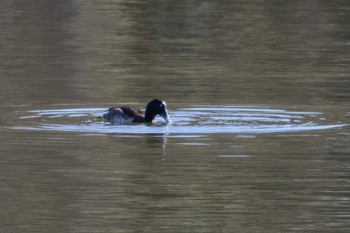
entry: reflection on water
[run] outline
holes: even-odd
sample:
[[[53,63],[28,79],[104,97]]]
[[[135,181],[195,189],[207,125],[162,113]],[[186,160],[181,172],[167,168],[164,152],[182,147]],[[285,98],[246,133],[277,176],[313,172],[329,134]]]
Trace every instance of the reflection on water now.
[[[216,133],[220,134],[229,133],[235,134],[248,133],[254,134],[263,133],[290,132],[297,132],[315,130],[323,130],[346,126],[346,124],[338,123],[328,124],[326,120],[321,112],[310,112],[290,111],[275,109],[244,107],[197,107],[193,108],[185,108],[170,112],[173,122],[170,124],[160,122],[154,125],[136,124],[115,124],[94,122],[94,117],[101,116],[104,110],[98,108],[78,109],[33,110],[28,112],[30,115],[20,116],[21,121],[18,126],[14,126],[15,129],[30,130],[70,131],[84,133],[103,133],[126,134],[209,134]],[[27,119],[33,125],[21,126]]]
[[[274,128],[277,120],[281,119],[280,125],[291,124],[285,120],[295,121],[301,127],[311,121],[313,125],[326,126],[333,119],[321,120],[327,114],[320,112],[306,112],[250,107],[202,107],[171,110],[175,125],[166,126],[162,124],[151,127],[155,129],[152,134],[147,134],[143,125],[132,127],[90,122],[103,112],[103,108],[21,111],[16,114],[19,118],[9,121],[21,127],[2,129],[1,139],[8,142],[0,148],[2,153],[1,176],[3,197],[0,212],[6,225],[4,229],[34,232],[45,232],[48,228],[52,232],[72,231],[85,232],[91,230],[95,232],[133,232],[149,229],[153,232],[207,232],[216,232],[219,228],[224,232],[231,232],[233,228],[243,232],[265,232],[272,228],[277,232],[294,231],[313,231],[332,230],[334,226],[343,229],[350,227],[348,217],[350,202],[348,195],[348,183],[349,167],[347,163],[349,135],[348,126],[312,131],[286,131],[260,134],[242,133],[180,133],[158,134],[166,127],[205,126],[207,125],[231,123],[227,118],[220,118],[228,114],[244,119],[236,122],[248,126],[257,124]],[[201,113],[215,112],[213,119],[203,119]],[[100,132],[90,132],[89,128],[99,128]],[[56,124],[57,128],[50,128],[51,124]],[[64,127],[73,128],[66,132]],[[112,133],[113,129],[122,133]],[[24,206],[28,211],[21,211]],[[189,123],[182,125],[182,121]],[[101,133],[102,129],[108,133]]]
[[[123,0],[79,1],[18,1],[0,0],[0,87],[0,171],[0,232],[52,233],[71,232],[155,232],[244,232],[350,232],[350,135],[349,131],[350,1],[244,1],[240,0],[164,1]],[[168,101],[174,123],[167,125],[160,119],[157,125],[113,125],[93,120],[109,107],[121,102],[141,106],[157,96]]]

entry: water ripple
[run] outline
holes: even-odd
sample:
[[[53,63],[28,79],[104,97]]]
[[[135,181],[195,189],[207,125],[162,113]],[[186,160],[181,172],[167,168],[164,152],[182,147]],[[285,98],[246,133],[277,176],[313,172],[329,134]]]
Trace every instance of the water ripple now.
[[[327,123],[323,113],[322,112],[296,111],[291,111],[276,109],[253,107],[238,107],[230,106],[216,107],[205,107],[183,108],[170,112],[172,120],[172,124],[164,124],[161,119],[157,119],[159,123],[152,125],[136,124],[120,125],[94,121],[95,117],[102,115],[105,109],[99,108],[85,108],[42,110],[33,110],[29,111],[24,115],[19,117],[20,121],[20,125],[14,126],[15,129],[28,130],[38,130],[65,131],[89,133],[100,133],[107,134],[111,133],[128,134],[216,134],[220,133],[227,134],[240,134],[242,133],[253,134],[283,132],[297,132],[315,130],[324,130],[346,126],[346,124],[338,123]]]

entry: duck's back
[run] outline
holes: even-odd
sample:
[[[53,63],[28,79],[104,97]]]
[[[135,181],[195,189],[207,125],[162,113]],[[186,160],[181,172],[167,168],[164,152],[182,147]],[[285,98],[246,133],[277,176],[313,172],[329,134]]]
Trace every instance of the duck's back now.
[[[139,109],[132,107],[128,106],[125,106],[121,107],[113,107],[109,109],[107,113],[103,115],[104,118],[110,122],[115,123],[123,123],[140,122],[144,122],[144,116],[143,112]]]

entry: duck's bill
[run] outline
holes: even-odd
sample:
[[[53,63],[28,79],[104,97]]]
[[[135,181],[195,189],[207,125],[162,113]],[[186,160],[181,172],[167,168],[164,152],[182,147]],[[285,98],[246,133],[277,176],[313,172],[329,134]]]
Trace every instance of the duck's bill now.
[[[171,123],[171,120],[168,114],[166,112],[159,115],[168,123]]]

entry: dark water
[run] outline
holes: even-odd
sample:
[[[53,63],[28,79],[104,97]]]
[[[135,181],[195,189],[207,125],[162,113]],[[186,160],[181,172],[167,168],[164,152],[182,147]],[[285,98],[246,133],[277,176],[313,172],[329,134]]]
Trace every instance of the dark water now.
[[[75,1],[6,1],[0,1],[0,86],[0,232],[350,232],[350,74],[350,2],[346,1]],[[142,108],[155,96],[167,101],[173,123],[166,125],[160,119],[156,125],[114,125],[94,121],[107,107],[128,103]]]

